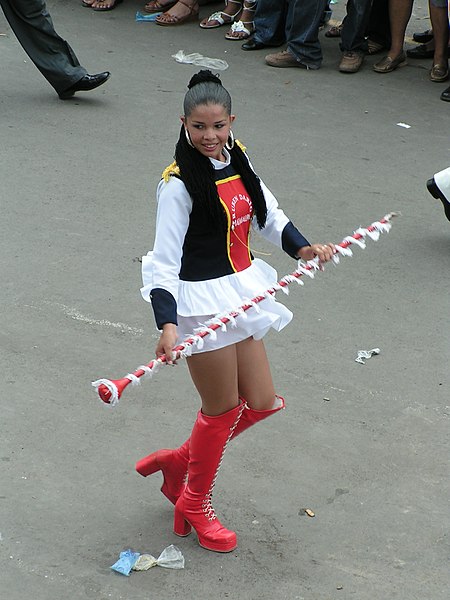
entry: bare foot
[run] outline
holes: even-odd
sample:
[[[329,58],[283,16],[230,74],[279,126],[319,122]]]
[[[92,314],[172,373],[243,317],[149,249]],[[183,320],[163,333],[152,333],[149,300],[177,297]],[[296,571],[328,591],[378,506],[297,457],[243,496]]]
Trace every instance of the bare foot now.
[[[108,11],[113,9],[123,0],[94,0],[91,5],[91,9],[98,11]]]

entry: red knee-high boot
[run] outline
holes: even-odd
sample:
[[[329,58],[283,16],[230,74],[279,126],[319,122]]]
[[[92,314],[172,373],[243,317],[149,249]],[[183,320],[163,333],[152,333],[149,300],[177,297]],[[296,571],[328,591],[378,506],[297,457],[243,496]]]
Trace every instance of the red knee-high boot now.
[[[162,493],[174,504],[175,504],[184,487],[187,473],[187,469],[189,458],[189,453],[190,437],[177,449],[165,449],[159,450],[143,458],[136,463],[136,471],[145,477],[161,470],[163,475],[164,480],[161,489]],[[272,415],[285,407],[284,397],[276,396],[273,409],[263,410],[256,410],[249,407],[241,397],[245,407],[241,417],[233,433],[232,439],[256,423]]]
[[[267,410],[256,410],[249,407],[241,397],[245,404],[245,408],[233,435],[233,438],[258,422],[285,408],[285,401],[283,397],[276,395],[273,407]]]
[[[136,463],[136,469],[139,474],[146,477],[160,470],[162,471],[164,480],[161,489],[162,493],[174,504],[175,504],[184,487],[187,473],[187,469],[189,458],[189,447],[190,439],[187,439],[178,449],[165,449],[159,450],[143,458]],[[245,408],[233,434],[233,438],[241,433],[256,423],[272,415],[285,407],[284,397],[279,396],[275,396],[274,408],[267,410],[256,410],[249,408],[242,397],[241,400],[245,404]]]
[[[161,470],[163,475],[163,484],[161,488],[162,493],[174,504],[175,504],[184,487],[187,474],[187,469],[189,458],[189,447],[190,439],[187,439],[178,449],[161,449],[143,458],[136,463],[136,471],[140,474],[145,477]]]
[[[174,519],[174,532],[181,537],[189,534],[192,526],[196,531],[200,545],[207,549],[219,552],[230,552],[236,548],[237,540],[235,533],[223,527],[212,508],[211,501],[212,493],[223,456],[237,426],[246,405],[242,403],[233,409],[219,416],[208,416],[199,411],[190,439],[188,473],[188,481],[175,506]]]

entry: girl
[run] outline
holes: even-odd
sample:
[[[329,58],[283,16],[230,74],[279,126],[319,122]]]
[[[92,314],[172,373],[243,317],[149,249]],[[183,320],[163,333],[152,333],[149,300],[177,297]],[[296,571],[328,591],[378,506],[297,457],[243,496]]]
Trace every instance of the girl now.
[[[277,273],[261,259],[253,259],[249,245],[251,227],[293,257],[309,260],[317,256],[324,262],[330,260],[335,251],[333,244],[310,244],[286,217],[272,194],[255,173],[241,145],[235,141],[230,127],[236,118],[231,112],[231,98],[218,77],[207,71],[201,71],[192,77],[185,97],[181,131],[175,152],[175,161],[165,170],[157,191],[158,206],[154,249],[143,260],[143,298],[152,303],[157,326],[162,332],[156,348],[156,357],[166,354],[171,365],[172,348],[201,324],[216,315],[241,305],[244,298],[253,298],[277,281]],[[224,452],[230,440],[257,422],[284,408],[284,400],[275,392],[262,339],[271,326],[279,331],[292,319],[292,312],[272,298],[260,302],[261,311],[250,310],[236,321],[237,327],[218,333],[216,341],[208,339],[202,351],[196,348],[186,362],[202,402],[190,438],[178,449],[157,451],[138,462],[135,469],[144,477],[161,470],[164,478],[161,490],[175,506],[174,531],[179,536],[189,535],[192,527],[196,530],[200,545],[207,549],[220,552],[230,552],[237,547],[236,534],[222,526],[211,505],[211,495]]]

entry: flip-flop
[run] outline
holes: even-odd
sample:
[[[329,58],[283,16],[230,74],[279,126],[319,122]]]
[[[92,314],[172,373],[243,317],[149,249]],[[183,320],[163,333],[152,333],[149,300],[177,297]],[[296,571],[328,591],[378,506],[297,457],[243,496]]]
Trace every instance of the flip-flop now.
[[[96,7],[91,7],[93,11],[104,12],[112,10],[116,8],[123,0],[113,0],[113,2],[111,5],[104,8]],[[104,2],[107,0],[98,0],[96,1]]]

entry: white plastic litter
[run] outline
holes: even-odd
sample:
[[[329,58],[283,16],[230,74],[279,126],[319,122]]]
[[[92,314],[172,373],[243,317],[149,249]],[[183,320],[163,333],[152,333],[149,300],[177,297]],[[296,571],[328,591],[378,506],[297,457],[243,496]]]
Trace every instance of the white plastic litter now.
[[[375,349],[367,350],[362,350],[358,351],[357,357],[354,361],[364,365],[366,360],[372,357],[372,356],[380,354],[380,349],[378,348],[373,348]]]
[[[141,554],[131,569],[135,571],[140,571],[147,570],[155,566],[159,566],[165,568],[176,569],[180,569],[184,568],[185,560],[180,550],[175,545],[171,545],[165,548],[157,559],[149,554]]]
[[[223,60],[219,59],[212,58],[206,57],[198,53],[185,54],[183,50],[179,50],[176,54],[172,55],[172,56],[177,62],[185,64],[192,64],[212,69],[221,70],[226,70],[229,66],[227,62]]]
[[[397,123],[398,126],[408,129],[412,127],[411,126],[405,123],[401,122]]]

